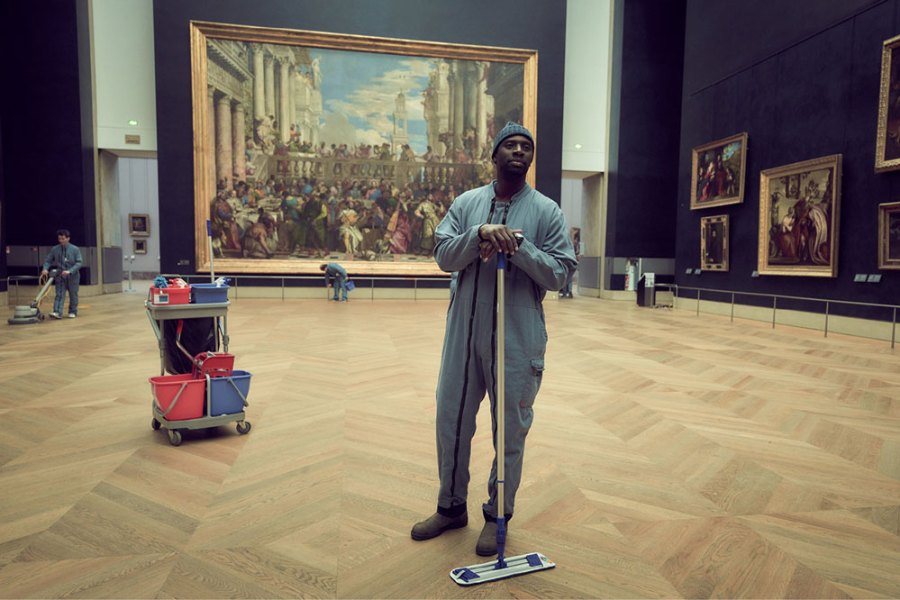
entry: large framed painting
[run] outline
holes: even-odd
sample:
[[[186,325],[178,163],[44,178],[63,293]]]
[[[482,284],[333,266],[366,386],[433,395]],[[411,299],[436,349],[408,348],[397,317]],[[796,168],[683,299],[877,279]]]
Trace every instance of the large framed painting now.
[[[896,36],[883,42],[881,76],[875,158],[875,172],[894,170],[900,168],[900,36]]]
[[[878,265],[880,269],[900,269],[900,202],[879,204],[878,230],[879,234]]]
[[[743,202],[748,134],[744,132],[696,147],[692,151],[691,210],[694,210]]]
[[[727,272],[729,268],[729,246],[728,242],[729,232],[729,215],[717,215],[701,218],[701,270]]]
[[[486,47],[200,22],[191,22],[194,136],[195,244],[197,271],[209,271],[212,251],[216,269],[226,272],[317,274],[322,261],[341,261],[353,275],[428,275],[441,273],[432,258],[434,229],[458,193],[489,182],[494,177],[490,154],[494,134],[508,121],[521,122],[536,135],[537,52],[533,50]],[[207,219],[211,224],[212,244],[207,238]],[[534,164],[527,178],[534,185]]]
[[[758,268],[759,274],[836,277],[838,268],[839,209],[840,205],[842,155],[836,154],[761,171],[760,195]]]

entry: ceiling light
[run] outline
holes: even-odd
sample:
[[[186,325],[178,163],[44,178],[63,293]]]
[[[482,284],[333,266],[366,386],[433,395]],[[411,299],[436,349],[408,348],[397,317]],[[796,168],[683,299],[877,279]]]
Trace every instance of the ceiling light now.
[[[128,121],[128,125],[131,126],[136,126],[138,125],[138,121],[134,119],[132,119]]]
[[[574,147],[576,148],[574,149],[580,150],[582,148],[582,144],[578,143],[576,143]]]

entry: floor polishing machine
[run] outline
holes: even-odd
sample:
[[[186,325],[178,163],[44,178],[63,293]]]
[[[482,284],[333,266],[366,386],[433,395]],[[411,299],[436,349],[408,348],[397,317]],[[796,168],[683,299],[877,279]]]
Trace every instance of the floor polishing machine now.
[[[41,276],[43,282],[33,302],[29,305],[20,305],[15,307],[13,316],[8,319],[9,325],[30,324],[37,323],[45,319],[45,315],[41,311],[39,305],[54,284],[59,273],[59,269],[51,269],[47,277]]]

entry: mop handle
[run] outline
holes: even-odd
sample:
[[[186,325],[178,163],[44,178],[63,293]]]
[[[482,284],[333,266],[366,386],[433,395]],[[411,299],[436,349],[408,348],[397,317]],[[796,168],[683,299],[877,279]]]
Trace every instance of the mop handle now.
[[[497,434],[497,515],[499,519],[505,517],[504,501],[505,497],[505,320],[504,316],[506,256],[502,253],[498,253],[497,272],[497,383],[496,410]]]
[[[210,265],[210,270],[211,282],[215,284],[214,263],[213,249],[212,238],[212,233],[211,220],[208,219],[206,222],[208,242],[209,247]]]

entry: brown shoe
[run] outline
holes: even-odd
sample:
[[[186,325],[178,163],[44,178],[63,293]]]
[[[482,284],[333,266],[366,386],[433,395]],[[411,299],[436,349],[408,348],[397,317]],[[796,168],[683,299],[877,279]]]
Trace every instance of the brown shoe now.
[[[444,516],[439,513],[436,513],[425,520],[415,524],[411,531],[411,535],[412,539],[419,541],[430,539],[439,536],[446,530],[460,528],[467,526],[467,514],[465,513],[457,517],[448,517]]]
[[[486,521],[481,533],[478,539],[476,547],[476,554],[480,556],[492,556],[497,554],[497,531],[498,527],[496,522],[492,521]]]

